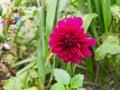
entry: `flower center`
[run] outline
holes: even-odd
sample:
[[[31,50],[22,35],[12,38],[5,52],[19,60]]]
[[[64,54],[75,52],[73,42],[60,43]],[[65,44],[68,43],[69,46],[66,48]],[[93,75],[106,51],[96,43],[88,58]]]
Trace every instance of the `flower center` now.
[[[75,45],[77,41],[77,38],[73,35],[66,35],[65,41],[63,42],[65,42],[65,46],[66,48],[70,48],[70,47]]]

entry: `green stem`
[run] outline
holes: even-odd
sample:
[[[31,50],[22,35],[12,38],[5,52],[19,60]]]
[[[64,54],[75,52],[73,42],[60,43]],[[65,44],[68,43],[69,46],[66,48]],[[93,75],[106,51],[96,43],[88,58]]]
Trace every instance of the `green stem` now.
[[[51,83],[53,79],[54,72],[55,64],[55,56],[54,54],[53,62],[51,75],[47,86],[46,89],[47,90],[48,90],[48,89],[51,85]]]
[[[111,19],[110,25],[109,23],[108,31],[112,32],[112,31],[111,27],[113,22],[113,16]]]
[[[18,28],[14,38],[14,42],[16,42],[19,32],[25,21],[25,20],[21,22]]]
[[[5,25],[3,32],[3,34],[6,34],[9,29],[10,24],[9,26],[9,20],[11,17],[13,13],[12,11],[11,11],[8,17],[8,20]]]
[[[68,72],[70,65],[70,61],[67,65],[66,71],[67,70]]]
[[[77,65],[76,63],[73,67],[72,75],[74,76],[77,66]]]
[[[92,82],[86,81],[85,80],[84,85],[89,85],[87,84],[91,85],[96,86],[102,89],[103,90],[109,90],[105,88],[104,87]]]

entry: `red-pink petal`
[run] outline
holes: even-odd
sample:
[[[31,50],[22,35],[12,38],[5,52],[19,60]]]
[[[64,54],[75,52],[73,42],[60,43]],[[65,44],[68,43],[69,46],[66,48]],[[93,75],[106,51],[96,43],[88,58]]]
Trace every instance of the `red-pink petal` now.
[[[83,22],[81,17],[76,17],[74,21],[74,28],[76,29],[81,27]]]
[[[96,44],[96,40],[92,38],[87,38],[87,44],[90,46],[94,46]]]
[[[67,29],[71,29],[68,31],[72,30],[74,23],[74,19],[71,17],[67,18],[66,21]]]
[[[81,47],[81,52],[83,56],[88,57],[89,57],[93,54],[92,53],[87,47],[83,47],[82,49]]]
[[[71,61],[73,64],[77,64],[79,61],[79,57],[78,56],[74,56]]]
[[[63,20],[59,20],[58,23],[58,28],[62,29],[66,29],[66,26],[64,21]]]
[[[87,38],[80,41],[84,44],[82,45],[89,46],[94,46],[96,44],[96,40],[92,38]]]

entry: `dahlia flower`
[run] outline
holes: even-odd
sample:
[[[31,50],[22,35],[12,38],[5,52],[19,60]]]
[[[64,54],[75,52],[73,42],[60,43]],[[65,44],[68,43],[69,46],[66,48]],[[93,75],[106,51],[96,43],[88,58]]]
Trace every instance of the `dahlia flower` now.
[[[89,36],[84,32],[84,28],[82,26],[83,22],[81,17],[75,17],[77,18],[70,17],[66,19],[66,21],[63,20],[59,20],[56,27],[54,27],[54,31],[50,34],[50,39],[49,44],[51,48],[52,53],[54,53],[55,54],[65,62],[70,62],[74,64],[78,63],[80,60],[80,62],[83,61],[84,56],[85,57],[89,57],[93,54],[92,53],[88,48],[88,46],[94,46],[96,44],[96,40],[92,38],[88,38],[87,36]]]

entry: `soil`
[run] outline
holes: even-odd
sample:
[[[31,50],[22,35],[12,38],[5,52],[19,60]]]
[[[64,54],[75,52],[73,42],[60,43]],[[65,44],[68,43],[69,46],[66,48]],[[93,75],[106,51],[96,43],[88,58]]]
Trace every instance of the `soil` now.
[[[10,78],[12,76],[16,76],[16,72],[15,68],[11,67],[7,62],[1,61],[0,64],[0,90],[5,90],[3,88],[3,84],[4,80],[6,80]]]

